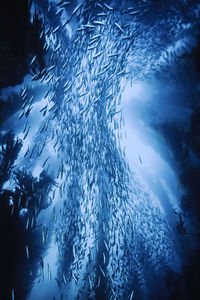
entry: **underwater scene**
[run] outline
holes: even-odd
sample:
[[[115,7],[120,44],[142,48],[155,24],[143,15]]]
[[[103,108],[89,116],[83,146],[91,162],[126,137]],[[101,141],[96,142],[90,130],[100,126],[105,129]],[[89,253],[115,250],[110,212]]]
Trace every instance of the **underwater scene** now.
[[[0,5],[0,238],[0,300],[200,300],[200,294],[200,1],[186,0],[70,0],[20,0],[16,1],[2,1]]]

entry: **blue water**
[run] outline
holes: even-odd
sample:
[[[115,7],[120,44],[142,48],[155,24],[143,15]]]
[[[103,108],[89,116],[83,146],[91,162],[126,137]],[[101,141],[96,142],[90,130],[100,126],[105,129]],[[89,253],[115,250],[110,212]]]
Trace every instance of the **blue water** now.
[[[190,50],[196,44],[196,33],[189,30],[196,21],[190,17],[191,11],[182,13],[179,4],[187,1],[165,2],[160,7],[158,2],[144,1],[137,2],[127,1],[79,1],[38,1],[34,0],[31,7],[32,17],[35,11],[43,21],[43,34],[47,51],[45,57],[46,68],[41,78],[35,80],[30,74],[25,77],[23,84],[10,89],[22,94],[27,93],[24,102],[34,96],[31,104],[27,101],[24,107],[24,112],[31,108],[28,117],[18,118],[23,109],[8,119],[4,126],[9,129],[13,129],[18,137],[25,140],[15,165],[19,168],[25,168],[36,178],[44,168],[56,179],[57,185],[48,195],[52,200],[52,205],[40,214],[37,220],[38,226],[47,226],[49,230],[48,246],[43,256],[44,266],[44,279],[39,270],[28,300],[59,299],[122,299],[167,299],[167,292],[164,282],[165,271],[169,268],[177,272],[181,270],[181,264],[187,261],[187,255],[194,244],[189,237],[181,238],[177,232],[177,216],[174,212],[182,213],[180,200],[184,192],[177,174],[177,164],[168,145],[152,124],[169,123],[176,122],[188,128],[191,114],[191,105],[187,98],[190,88],[189,84],[184,86],[181,80],[177,83],[181,76],[176,68],[175,58]],[[199,8],[196,3],[191,9],[194,15],[198,15]],[[27,134],[23,132],[24,126],[30,127]],[[9,89],[1,92],[8,93]]]

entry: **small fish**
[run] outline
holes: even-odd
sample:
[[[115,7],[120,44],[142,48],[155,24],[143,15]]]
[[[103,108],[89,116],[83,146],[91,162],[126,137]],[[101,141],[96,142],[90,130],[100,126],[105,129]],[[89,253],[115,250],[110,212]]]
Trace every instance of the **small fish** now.
[[[120,56],[119,55],[118,53],[112,53],[107,55],[109,56],[108,57]]]
[[[43,31],[41,31],[39,38],[41,39],[43,35]]]
[[[44,162],[42,166],[42,168],[44,168],[49,158],[49,155],[46,160]]]
[[[132,291],[130,296],[130,300],[132,300],[133,299],[134,291]]]
[[[46,105],[39,111],[41,112],[47,109],[47,105]]]
[[[100,286],[101,278],[99,275],[97,286],[98,288]]]
[[[73,97],[69,97],[65,102],[66,103],[70,102],[72,98]]]
[[[61,5],[63,8],[66,7],[72,3],[68,1],[67,1]]]
[[[29,152],[29,145],[28,148],[25,154],[24,155],[25,158],[28,154]]]
[[[19,120],[20,119],[22,118],[24,114],[24,109],[19,116]]]
[[[63,7],[59,9],[56,13],[56,15],[58,15],[62,13],[64,9]]]
[[[75,246],[73,244],[73,255],[75,259]]]
[[[84,96],[90,92],[88,91],[86,91],[81,94],[78,96],[80,97]]]
[[[91,40],[100,38],[102,35],[100,34],[93,36],[90,38]]]
[[[104,265],[106,263],[106,259],[104,251],[103,253],[103,261]]]
[[[88,45],[91,45],[99,41],[96,39],[91,40],[89,43],[88,41]]]
[[[135,15],[139,13],[139,11],[133,11],[128,13],[130,14],[128,15]]]
[[[108,246],[105,240],[104,239],[104,243],[107,250],[109,252]]]
[[[63,280],[66,285],[67,283],[66,278],[64,272],[63,274]]]
[[[33,75],[31,81],[36,80],[38,79],[39,75],[40,74],[35,73],[37,74]]]
[[[36,54],[31,61],[31,66],[33,64],[37,56]]]
[[[80,4],[73,10],[72,15],[76,14],[77,11],[81,8],[82,4],[83,3]]]
[[[98,57],[104,53],[106,51],[104,50],[103,50],[99,52],[93,56],[93,60],[94,59]]]
[[[85,27],[80,27],[76,29],[77,33],[79,31],[84,31],[85,29]]]
[[[99,264],[100,271],[102,272],[102,273],[104,277],[106,277],[105,273]]]
[[[28,122],[26,122],[23,130],[23,132],[24,134],[27,128]]]
[[[99,76],[105,73],[107,70],[106,69],[97,74],[97,76]]]
[[[24,88],[21,93],[21,97],[22,97],[26,94],[24,93],[27,93],[27,88]]]
[[[14,289],[12,289],[12,300],[14,300],[15,296],[14,295]]]
[[[97,103],[95,102],[100,101],[98,100],[102,97],[100,96],[92,103]]]
[[[85,24],[84,26],[87,28],[95,28],[95,26],[91,24]]]
[[[76,76],[74,77],[78,77],[81,73],[85,72],[82,70],[80,71],[74,75]]]
[[[113,10],[113,8],[108,5],[105,3],[104,2],[104,6],[109,10]]]
[[[107,16],[107,14],[103,12],[104,13],[98,13],[97,16]]]
[[[105,26],[105,22],[101,21],[93,21],[94,24],[101,25]]]
[[[123,70],[119,72],[115,75],[117,76],[121,75],[126,72],[124,71],[126,70]]]
[[[100,46],[98,45],[94,45],[89,47],[88,46],[88,50],[92,50]]]
[[[47,72],[49,72],[55,68],[56,66],[57,65],[53,65],[47,69]]]
[[[72,84],[71,84],[64,90],[64,94],[65,93],[71,88]]]
[[[51,90],[50,88],[46,93],[44,97],[45,100],[48,96]]]
[[[59,290],[61,287],[60,281],[56,278],[54,279],[56,280]]]
[[[54,49],[54,53],[55,53],[61,48],[61,44],[59,45]]]
[[[110,62],[110,60],[108,63],[103,66],[103,68],[107,68],[109,66]]]
[[[23,140],[25,140],[28,134],[31,127],[30,125],[26,133],[23,138]]]
[[[26,230],[28,230],[29,222],[29,218],[27,218],[26,226]]]
[[[27,244],[26,246],[26,254],[28,261],[29,259],[29,250]]]
[[[52,79],[54,75],[52,74],[46,82],[48,84]]]
[[[114,23],[118,29],[122,32],[123,32],[123,30],[121,26],[116,22],[114,22]]]
[[[143,164],[143,163],[140,155],[138,153],[139,160],[141,164],[142,166]]]
[[[53,31],[52,33],[56,33],[60,28],[60,25],[58,25]]]
[[[77,283],[78,280],[77,279],[74,273],[72,271],[72,275],[76,283]]]

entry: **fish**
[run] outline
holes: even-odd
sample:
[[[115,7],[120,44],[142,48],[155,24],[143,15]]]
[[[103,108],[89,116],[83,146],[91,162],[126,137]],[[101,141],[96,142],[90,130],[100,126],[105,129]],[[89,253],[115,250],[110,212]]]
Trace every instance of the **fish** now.
[[[103,74],[108,70],[106,69],[97,74],[97,76],[99,76]]]
[[[47,105],[46,105],[39,111],[41,112],[47,109]]]
[[[116,22],[114,22],[114,23],[118,29],[122,32],[123,32],[123,30],[121,26]]]
[[[126,72],[124,71],[126,70],[123,70],[119,72],[115,75],[117,76],[121,75]]]
[[[46,82],[48,84],[50,82],[54,75],[52,74]]]
[[[105,23],[106,22],[100,21],[93,21],[94,24],[99,25],[103,25],[104,27]]]
[[[103,263],[106,264],[106,259],[104,251],[103,254]]]
[[[64,94],[65,93],[71,88],[72,84],[71,84],[64,90]]]
[[[76,29],[77,32],[82,31],[86,30],[85,29],[85,27],[80,27]]]
[[[68,99],[64,102],[67,103],[70,101],[71,101],[72,97],[68,97],[70,98],[66,98]]]
[[[139,14],[139,11],[133,11],[128,13],[130,14],[128,15],[134,15]]]
[[[61,284],[59,280],[56,278],[54,279],[56,280],[59,290],[61,288]]]
[[[108,252],[109,252],[108,246],[105,240],[103,240],[103,241]]]
[[[108,15],[104,12],[102,13],[97,13],[97,16],[106,16]]]
[[[47,73],[48,73],[56,67],[56,65],[53,65],[47,69]]]
[[[44,162],[42,166],[42,168],[44,168],[49,158],[49,155]]]
[[[79,4],[74,10],[73,9],[72,16],[76,14],[77,11],[81,8],[82,4],[83,3]]]
[[[105,7],[109,10],[113,10],[113,8],[105,3],[103,3]]]
[[[109,56],[108,57],[120,56],[119,55],[118,53],[112,53],[107,55]]]
[[[26,133],[23,138],[23,140],[25,140],[30,130],[31,126],[30,125]]]
[[[26,87],[22,90],[21,95],[22,98],[27,92],[27,87]]]
[[[96,39],[92,39],[89,43],[88,41],[88,45],[91,45],[99,41]]]
[[[39,78],[39,73],[36,73],[36,74],[32,76],[31,81],[36,80]]]
[[[99,47],[99,45],[95,45],[88,47],[88,50],[92,50]]]
[[[95,102],[100,101],[98,100],[102,97],[100,96],[92,103],[97,103]]]
[[[100,270],[103,276],[106,277],[105,273],[100,265],[99,266]]]
[[[85,24],[84,26],[87,28],[95,28],[95,26],[91,24]]]
[[[81,73],[85,72],[82,70],[80,71],[74,75],[76,76],[74,77],[78,77]]]
[[[106,51],[104,50],[101,51],[97,53],[93,56],[93,59],[95,59],[101,55]]]
[[[33,64],[36,59],[37,55],[35,55],[31,61],[31,66]]]
[[[48,96],[51,90],[50,88],[46,93],[44,97],[45,100]]]
[[[29,259],[29,249],[27,245],[26,246],[26,254],[28,261]]]
[[[59,45],[54,49],[54,53],[55,53],[61,48],[61,44]]]
[[[133,299],[134,291],[132,291],[130,296],[130,300],[132,300]]]
[[[27,128],[28,122],[26,122],[23,130],[23,132],[24,134]]]
[[[58,15],[62,13],[64,9],[64,7],[61,7],[56,13],[56,15]]]
[[[25,154],[24,155],[25,158],[28,154],[29,152],[29,145],[28,148]]]
[[[52,33],[56,33],[60,28],[60,25],[58,25],[52,32]]]
[[[44,33],[42,30],[39,37],[39,39],[41,39]]]
[[[19,116],[19,120],[20,119],[24,116],[24,109]]]
[[[60,6],[64,8],[70,5],[71,3],[72,2],[67,1]]]
[[[138,153],[139,160],[141,164],[142,166],[143,164],[143,163],[140,155]]]
[[[28,230],[29,222],[29,218],[27,218],[26,226],[26,230]]]
[[[14,289],[12,289],[12,300],[14,300],[15,296],[14,293]]]
[[[67,283],[66,278],[64,272],[63,274],[63,280],[66,285]]]
[[[81,94],[78,96],[80,97],[84,96],[90,92],[88,91],[86,91]]]
[[[94,36],[93,36],[90,38],[91,40],[100,38],[102,35],[103,34],[98,34]]]

